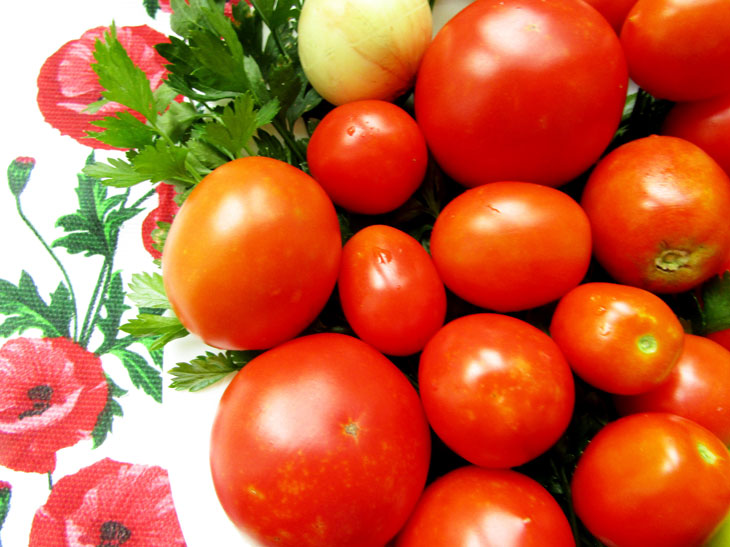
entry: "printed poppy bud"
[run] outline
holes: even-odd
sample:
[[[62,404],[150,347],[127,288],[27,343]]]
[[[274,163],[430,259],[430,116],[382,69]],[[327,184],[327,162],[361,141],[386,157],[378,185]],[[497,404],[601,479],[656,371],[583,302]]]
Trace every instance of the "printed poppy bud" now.
[[[30,177],[31,172],[35,165],[35,159],[30,157],[18,157],[10,163],[7,172],[8,181],[10,189],[13,195],[17,197],[22,193]]]

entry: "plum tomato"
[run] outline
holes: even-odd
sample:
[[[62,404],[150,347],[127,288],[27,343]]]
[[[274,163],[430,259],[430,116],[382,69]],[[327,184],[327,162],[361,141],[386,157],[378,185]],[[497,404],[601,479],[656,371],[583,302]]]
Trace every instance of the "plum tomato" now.
[[[620,38],[627,62],[631,79],[642,88],[655,97],[675,101],[688,101],[699,100],[730,92],[730,71],[726,69],[730,64],[730,3],[726,0],[638,0],[627,16],[620,34]]]
[[[594,256],[615,281],[659,293],[679,293],[695,287],[716,274],[730,249],[730,225],[727,221],[730,208],[730,179],[713,159],[697,146],[683,139],[669,136],[651,135],[619,146],[600,160],[588,178],[581,201],[592,227]]]
[[[493,468],[506,468],[523,464],[537,457],[553,445],[564,432],[571,418],[575,397],[573,376],[568,364],[556,344],[544,332],[520,319],[501,314],[480,313],[458,317],[441,328],[427,344],[420,356],[418,377],[420,393],[428,420],[437,436],[458,455],[475,465]]]
[[[366,547],[381,546],[394,537],[409,516],[425,486],[430,456],[430,433],[418,395],[406,376],[382,354],[354,337],[332,332],[299,337],[262,353],[237,373],[223,394],[212,428],[210,458],[213,483],[222,506],[236,526],[264,545],[304,547],[311,546],[339,546]]]
[[[677,103],[672,106],[665,119],[661,130],[662,134],[683,138],[697,145],[712,157],[730,177],[730,92],[716,97],[701,101]]]
[[[597,160],[610,142],[620,122],[627,94],[628,80],[626,62],[617,36],[603,16],[590,6],[574,0],[479,0],[468,5],[443,26],[425,52],[415,85],[415,115],[437,164],[455,180],[468,187],[501,180],[520,180],[559,186],[581,174]]]
[[[671,307],[655,294],[632,286],[600,282],[588,282],[580,285],[569,292],[559,302],[551,319],[550,334],[565,356],[574,372],[592,386],[610,393],[629,394],[642,393],[655,387],[665,380],[679,358],[684,340],[684,329]]]
[[[425,139],[415,120],[403,109],[389,102],[377,100],[363,100],[343,104],[328,112],[314,130],[307,148],[307,160],[311,174],[322,186],[334,202],[349,211],[364,214],[380,214],[392,211],[407,201],[420,185],[426,172],[428,155]]]
[[[225,164],[211,172],[192,190],[173,221],[163,249],[162,266],[165,289],[175,313],[185,327],[211,346],[226,349],[266,349],[297,335],[312,322],[324,307],[335,286],[340,264],[342,244],[338,219],[333,204],[321,187],[306,173],[282,161],[263,157],[245,157]]]
[[[730,352],[719,344],[707,338],[687,333],[682,354],[666,380],[649,391],[637,395],[616,397],[617,408],[624,415],[644,412],[667,412],[679,415],[694,421],[710,430],[726,444],[730,446]]]
[[[434,262],[445,285],[459,297],[480,307],[500,312],[511,312],[540,306],[558,299],[581,282],[587,271],[591,258],[591,236],[588,218],[576,201],[560,190],[537,184],[520,182],[495,182],[467,190],[447,204],[436,219],[431,235],[430,248]]]
[[[338,290],[342,309],[349,324],[357,335],[383,353],[402,356],[417,353],[444,323],[446,311],[446,290],[428,253],[418,241],[408,234],[391,226],[371,225],[355,233],[344,246],[338,284]]]
[[[637,0],[586,0],[586,2],[592,6],[600,13],[604,16],[618,35],[620,32],[626,17]]]
[[[723,519],[730,505],[730,454],[727,447],[710,431],[690,420],[669,413],[640,413],[621,418],[608,424],[595,435],[579,459],[571,483],[573,505],[577,515],[593,535],[607,545],[618,547],[645,547],[649,546],[676,547],[698,546],[710,535]]]
[[[397,537],[394,547],[454,546],[507,547],[570,547],[575,545],[570,525],[560,506],[544,487],[531,478],[512,470],[487,469],[474,466],[464,466],[441,476],[427,487],[406,524]]]

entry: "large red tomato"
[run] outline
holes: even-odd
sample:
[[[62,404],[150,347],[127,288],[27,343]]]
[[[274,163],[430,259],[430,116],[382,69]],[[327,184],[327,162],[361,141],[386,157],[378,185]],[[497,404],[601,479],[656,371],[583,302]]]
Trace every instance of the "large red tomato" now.
[[[611,25],[617,34],[619,34],[626,17],[637,0],[586,0],[586,2],[593,6],[598,11],[602,14]]]
[[[460,297],[478,306],[501,312],[522,310],[546,304],[559,298],[580,283],[587,271],[591,257],[591,234],[588,219],[578,203],[560,190],[532,183],[512,182],[495,182],[465,191],[446,205],[434,224],[430,244],[432,256],[441,277],[448,288]]]
[[[656,97],[676,101],[687,101],[705,99],[730,91],[730,3],[726,0],[638,0],[626,18],[620,36],[622,46],[625,52],[631,78],[641,87]]]
[[[565,430],[571,418],[575,398],[573,377],[568,364],[556,344],[544,333],[528,323],[506,315],[485,313],[463,316],[448,323],[434,335],[422,352],[419,365],[419,389],[428,420],[436,434],[456,453],[473,464],[486,467],[506,468],[524,464],[541,454],[556,442]]]
[[[618,547],[645,547],[649,546],[676,547],[699,546],[723,519],[730,505],[730,454],[726,446],[712,433],[694,422],[672,414],[660,413],[641,413],[622,418],[606,426],[592,439],[578,462],[572,481],[572,496],[576,514],[596,537],[607,545]]]
[[[323,187],[335,203],[350,211],[365,214],[379,214],[391,211],[403,204],[420,185],[426,172],[428,153],[424,137],[415,120],[403,109],[389,102],[376,100],[363,100],[344,104],[331,110],[316,127],[311,137],[307,150],[307,159],[311,174]]]
[[[590,384],[606,392],[626,394],[642,393],[655,387],[665,380],[681,355],[685,332],[673,310],[662,300],[652,293],[635,287],[611,283],[593,282],[579,285],[560,300],[553,314],[550,327],[551,336],[560,348],[577,375]]]
[[[479,0],[469,5],[446,23],[425,52],[415,86],[415,107],[416,117],[437,162],[454,179],[469,187],[500,180],[522,180],[560,186],[583,172],[602,154],[618,127],[624,106],[628,81],[626,64],[617,35],[601,15],[585,3],[571,0]]]
[[[321,311],[335,286],[342,249],[339,223],[332,203],[320,186],[304,172],[278,160],[262,157],[246,157],[226,164],[216,169],[194,188],[175,217],[165,243],[162,260],[163,276],[166,292],[177,316],[186,328],[214,347],[229,349],[264,349],[294,337],[312,322]]]
[[[675,293],[689,290],[716,274],[730,249],[730,179],[712,158],[691,142],[676,137],[652,135],[620,146],[602,159],[591,174],[585,187],[581,203],[590,220],[593,236],[593,248],[596,258],[616,281],[661,293]]]
[[[487,469],[471,466],[466,466],[447,473],[428,486],[407,523],[397,537],[394,547],[465,546],[477,545],[481,547],[569,547],[576,544],[568,521],[555,499],[536,481],[515,471]]]
[[[687,334],[681,356],[665,381],[647,392],[641,394],[616,398],[619,410],[624,414],[654,411],[669,412],[693,420],[713,432],[726,444],[730,445],[730,351],[710,339],[695,335]]]
[[[430,459],[430,433],[417,393],[403,373],[385,357],[363,341],[345,335],[328,333],[301,337],[267,351],[250,362],[234,378],[221,399],[212,430],[210,458],[213,480],[221,505],[235,524],[264,545],[304,547],[311,546],[340,546],[363,547],[383,546],[402,527],[424,488]]]
[[[392,355],[410,355],[422,350],[428,340],[443,324],[446,312],[446,290],[428,253],[419,242],[409,235],[393,227],[382,225],[371,225],[357,232],[344,246],[338,285],[338,290],[343,311],[348,322],[358,336],[384,353]]]

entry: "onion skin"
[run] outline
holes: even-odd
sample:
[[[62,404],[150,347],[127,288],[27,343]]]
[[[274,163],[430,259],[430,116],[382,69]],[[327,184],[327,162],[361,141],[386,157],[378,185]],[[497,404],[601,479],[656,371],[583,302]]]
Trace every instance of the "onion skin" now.
[[[423,53],[431,40],[433,23],[431,10],[427,0],[306,0],[302,8],[298,26],[298,44],[300,60],[305,74],[313,87],[329,103],[339,105],[356,100],[375,99],[391,101],[412,87]]]

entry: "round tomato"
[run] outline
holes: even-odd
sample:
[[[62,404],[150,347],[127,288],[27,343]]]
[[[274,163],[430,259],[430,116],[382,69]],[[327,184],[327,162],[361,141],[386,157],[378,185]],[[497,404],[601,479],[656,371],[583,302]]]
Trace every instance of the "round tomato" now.
[[[432,231],[430,247],[434,262],[446,286],[461,298],[481,307],[501,312],[522,310],[546,304],[559,298],[580,283],[587,271],[591,257],[591,234],[588,220],[580,205],[562,191],[533,183],[513,182],[495,182],[465,191],[447,204],[437,218]]]
[[[689,101],[709,98],[730,91],[730,73],[727,69],[730,64],[730,3],[726,0],[638,0],[629,13],[621,30],[620,39],[628,64],[630,76],[637,84],[655,97],[677,101]]]
[[[612,393],[630,394],[641,393],[657,386],[666,378],[679,358],[684,340],[684,330],[673,310],[656,295],[639,288],[611,283],[593,282],[579,285],[564,296],[559,302],[552,316],[550,331],[552,337],[564,354],[575,373],[588,383],[599,389]]]
[[[558,440],[570,422],[575,397],[573,377],[569,366],[556,344],[543,332],[524,321],[505,315],[484,313],[463,316],[448,323],[437,332],[421,353],[419,365],[419,390],[428,419],[436,435],[458,455],[476,465],[494,468],[512,467],[526,463],[544,452]]]
[[[315,128],[308,145],[307,158],[311,174],[322,186],[335,203],[352,212],[366,214],[378,214],[392,211],[404,203],[420,185],[426,172],[428,154],[425,140],[417,123],[405,110],[389,102],[374,100],[364,100],[344,104],[331,110]]]
[[[407,523],[397,537],[395,547],[453,546],[508,547],[569,547],[575,545],[571,528],[565,515],[555,499],[538,483],[525,475],[509,470],[486,469],[473,466],[464,466],[441,476],[427,487]]]
[[[730,351],[710,339],[695,335],[687,334],[680,358],[665,381],[651,390],[641,394],[616,398],[618,409],[623,414],[629,414],[652,411],[673,413],[692,420],[712,431],[726,444],[730,445]]]
[[[626,143],[605,156],[592,171],[584,190],[581,203],[590,220],[593,233],[593,248],[596,258],[616,281],[660,293],[675,293],[689,290],[715,275],[730,250],[730,224],[727,220],[730,209],[730,179],[711,157],[689,141],[674,137],[653,135]]]
[[[323,308],[334,288],[339,269],[342,246],[338,220],[332,203],[320,186],[304,172],[278,160],[262,157],[247,157],[227,163],[213,171],[193,189],[174,219],[164,246],[162,264],[165,289],[176,315],[187,329],[202,338],[207,344],[224,349],[265,349],[295,336],[311,323]]]
[[[610,24],[616,33],[619,34],[625,19],[631,9],[637,0],[585,0],[603,15]]]
[[[353,337],[326,332],[297,338],[259,355],[237,373],[221,399],[212,430],[210,456],[213,483],[223,508],[237,527],[265,545],[290,546],[381,546],[397,534],[415,505],[425,485],[430,455],[430,433],[417,393],[403,373],[371,346]]]
[[[618,419],[604,427],[590,442],[577,464],[571,486],[574,509],[589,531],[605,544],[620,547],[645,547],[651,545],[666,547],[684,547],[700,545],[723,519],[730,504],[730,454],[726,446],[713,434],[696,423],[672,414],[660,413],[641,413]]]
[[[683,138],[697,145],[707,153],[730,175],[730,92],[716,97],[702,101],[678,103],[673,106],[665,118],[661,133]]]
[[[436,161],[453,179],[469,187],[500,180],[521,180],[559,186],[580,174],[597,160],[611,140],[619,124],[624,106],[628,83],[626,63],[616,34],[604,18],[587,4],[570,0],[479,0],[464,8],[442,27],[424,54],[415,85],[415,113]]]
[[[420,243],[409,235],[393,227],[382,225],[371,225],[356,233],[344,246],[338,284],[339,295],[342,309],[349,324],[359,337],[384,353],[392,355],[410,355],[422,350],[428,340],[443,325],[446,312],[446,291],[429,255]]]

